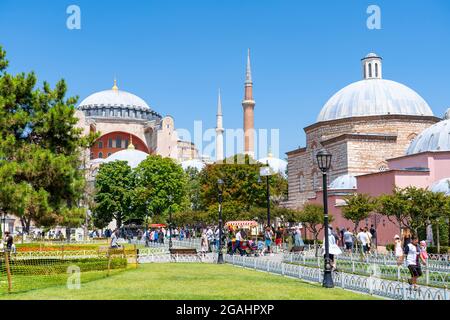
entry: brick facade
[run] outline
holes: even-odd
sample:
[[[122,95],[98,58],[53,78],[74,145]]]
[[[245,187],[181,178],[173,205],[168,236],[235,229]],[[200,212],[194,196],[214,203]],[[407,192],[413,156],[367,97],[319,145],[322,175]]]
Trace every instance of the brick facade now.
[[[287,153],[288,159],[288,174],[289,196],[286,205],[291,208],[300,208],[310,198],[315,197],[316,191],[321,190],[321,175],[318,170],[315,155],[321,148],[325,148],[333,154],[331,169],[329,175],[329,183],[339,176],[346,174],[358,175],[386,170],[387,166],[386,159],[403,156],[412,139],[422,131],[441,119],[429,116],[385,115],[381,116],[356,117],[320,122],[305,128],[306,138],[306,147],[295,150]]]

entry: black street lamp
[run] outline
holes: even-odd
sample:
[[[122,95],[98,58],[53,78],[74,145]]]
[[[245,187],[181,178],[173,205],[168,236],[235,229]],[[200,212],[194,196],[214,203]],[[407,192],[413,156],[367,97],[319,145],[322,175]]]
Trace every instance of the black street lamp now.
[[[261,176],[265,176],[266,178],[266,193],[267,211],[267,223],[268,227],[271,227],[270,207],[270,191],[269,178],[272,173],[271,170],[270,166],[267,164],[267,166],[263,167],[260,168],[260,176],[258,180],[260,183],[261,181]]]
[[[169,204],[169,252],[172,248],[172,209],[171,209],[173,197],[174,196],[170,195],[168,196]]]
[[[217,263],[219,264],[223,264],[224,263],[223,258],[222,246],[223,228],[222,211],[223,193],[223,189],[224,183],[222,179],[218,179],[217,184],[218,182],[218,187],[219,213],[219,226],[218,224],[219,232],[219,242],[218,255],[218,259]]]
[[[323,178],[323,195],[324,217],[324,227],[325,245],[324,274],[323,283],[323,287],[330,288],[334,287],[332,276],[332,267],[330,258],[329,253],[329,225],[328,208],[328,204],[327,197],[328,199],[327,188],[327,173],[331,166],[331,161],[332,155],[325,150],[321,150],[316,154],[317,161],[319,168],[322,172]]]

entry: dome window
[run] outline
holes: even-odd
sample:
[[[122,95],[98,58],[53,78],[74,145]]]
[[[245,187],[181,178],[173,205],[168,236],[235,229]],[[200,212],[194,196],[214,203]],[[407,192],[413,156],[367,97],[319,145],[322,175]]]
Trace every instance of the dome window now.
[[[100,152],[99,151],[98,158],[103,158],[103,154],[104,153]]]

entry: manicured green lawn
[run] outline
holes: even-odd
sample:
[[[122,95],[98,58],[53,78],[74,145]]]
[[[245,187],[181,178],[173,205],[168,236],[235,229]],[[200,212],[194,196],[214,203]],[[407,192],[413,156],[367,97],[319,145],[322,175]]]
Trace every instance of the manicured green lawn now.
[[[278,300],[297,299],[301,300],[340,299],[373,299],[372,297],[343,290],[338,288],[332,289],[324,289],[318,284],[311,284],[292,279],[257,271],[247,270],[229,265],[194,264],[190,263],[176,263],[172,264],[148,264],[140,265],[138,269],[129,270],[110,277],[83,283],[80,290],[70,290],[63,286],[59,286],[0,296],[0,299],[134,299],[169,300],[211,299],[215,300],[234,299],[274,299]]]

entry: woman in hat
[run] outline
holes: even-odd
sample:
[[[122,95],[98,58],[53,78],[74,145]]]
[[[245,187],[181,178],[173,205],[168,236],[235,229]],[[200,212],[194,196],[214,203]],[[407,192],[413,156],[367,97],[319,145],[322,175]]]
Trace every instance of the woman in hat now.
[[[404,253],[401,241],[399,235],[395,235],[394,238],[394,246],[395,254],[398,266],[402,265],[404,256]]]

